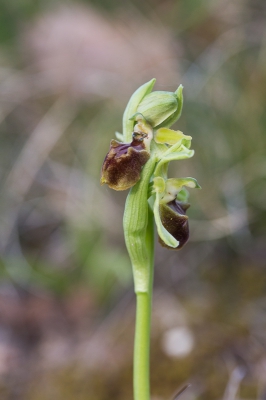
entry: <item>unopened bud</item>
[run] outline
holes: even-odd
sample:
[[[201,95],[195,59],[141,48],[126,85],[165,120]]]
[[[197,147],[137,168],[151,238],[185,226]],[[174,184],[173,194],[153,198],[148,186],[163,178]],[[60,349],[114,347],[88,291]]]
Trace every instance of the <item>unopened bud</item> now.
[[[183,102],[182,89],[182,85],[180,85],[176,92],[156,91],[150,93],[146,95],[140,103],[137,109],[137,112],[142,114],[146,120],[153,128],[164,127],[169,127],[180,117],[182,109]]]

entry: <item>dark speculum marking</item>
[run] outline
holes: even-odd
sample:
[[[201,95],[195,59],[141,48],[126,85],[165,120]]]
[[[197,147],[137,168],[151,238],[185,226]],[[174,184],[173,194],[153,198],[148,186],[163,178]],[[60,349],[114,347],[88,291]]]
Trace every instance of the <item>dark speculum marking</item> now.
[[[144,138],[147,138],[148,136],[148,134],[147,133],[139,132],[133,132],[132,135],[133,142],[134,140],[136,141],[143,142]]]

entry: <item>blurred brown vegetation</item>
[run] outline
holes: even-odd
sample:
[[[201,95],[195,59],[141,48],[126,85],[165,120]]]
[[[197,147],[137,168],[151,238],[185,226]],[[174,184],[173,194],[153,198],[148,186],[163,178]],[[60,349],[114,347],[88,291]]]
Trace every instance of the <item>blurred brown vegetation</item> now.
[[[152,400],[169,399],[188,382],[192,385],[179,397],[183,400],[203,400],[266,399],[266,160],[265,156],[266,142],[266,4],[264,0],[213,0],[85,1],[51,2],[27,0],[14,1],[2,0],[0,7],[0,176],[1,182],[0,271],[0,398],[4,400],[86,400],[132,399],[132,354],[134,330],[134,298],[130,266],[123,241],[122,218],[126,194],[113,192],[99,184],[101,164],[115,131],[120,131],[122,114],[129,97],[136,88],[153,77],[157,78],[156,90],[175,90],[180,83],[184,84],[185,102],[184,112],[176,127],[193,137],[194,159],[171,165],[171,176],[194,176],[204,189],[191,193],[190,223],[192,239],[181,252],[173,252],[157,247],[156,256],[151,361]]]

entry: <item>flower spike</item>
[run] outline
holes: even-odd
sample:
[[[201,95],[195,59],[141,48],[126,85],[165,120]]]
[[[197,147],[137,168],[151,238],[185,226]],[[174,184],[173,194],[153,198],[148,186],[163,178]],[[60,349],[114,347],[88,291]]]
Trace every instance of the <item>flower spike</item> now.
[[[186,212],[189,207],[188,200],[189,193],[186,188],[201,188],[193,177],[168,179],[168,166],[170,162],[190,158],[194,155],[194,151],[190,149],[192,138],[170,128],[181,116],[183,105],[183,85],[179,86],[175,92],[152,91],[156,79],[152,79],[134,92],[129,101],[123,116],[123,134],[115,133],[118,140],[112,140],[109,151],[105,158],[102,168],[101,183],[106,183],[115,190],[123,190],[130,189],[126,202],[123,222],[125,241],[133,269],[134,285],[137,299],[136,328],[134,352],[134,400],[150,399],[149,380],[149,351],[152,284],[154,257],[154,219],[156,224],[160,243],[165,247],[172,249],[181,249],[189,239],[189,226]]]
[[[124,190],[131,188],[130,196],[136,196],[141,187],[145,189],[137,201],[141,199],[142,205],[137,208],[134,202],[127,202],[124,221],[125,230],[137,229],[129,235],[125,232],[126,242],[131,259],[135,261],[138,257],[139,249],[132,243],[137,234],[142,236],[141,242],[145,243],[145,226],[143,222],[147,220],[148,206],[148,198],[150,197],[160,242],[166,247],[180,249],[187,241],[189,236],[188,217],[186,213],[189,206],[188,201],[188,193],[185,187],[194,188],[200,188],[195,178],[174,178],[168,179],[168,166],[170,162],[190,158],[194,155],[194,151],[190,149],[192,137],[185,135],[181,131],[170,129],[173,123],[177,121],[181,114],[183,106],[183,85],[179,86],[175,92],[152,91],[155,81],[154,78],[140,87],[131,97],[124,113],[123,120],[123,134],[115,133],[119,141],[112,140],[109,152],[105,158],[102,169],[101,183],[106,183],[114,190]],[[143,288],[143,284],[138,284],[141,274],[137,267],[133,266],[136,288]],[[139,221],[141,228],[135,221],[138,209],[146,210],[144,215]],[[134,204],[134,211],[128,210],[129,204]],[[132,222],[128,214],[132,215]],[[145,180],[145,185],[140,183]]]

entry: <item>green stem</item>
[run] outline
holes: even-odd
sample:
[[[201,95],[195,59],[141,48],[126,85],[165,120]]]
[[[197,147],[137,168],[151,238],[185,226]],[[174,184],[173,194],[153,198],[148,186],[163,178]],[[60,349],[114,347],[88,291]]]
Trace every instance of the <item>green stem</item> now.
[[[146,247],[149,254],[149,266],[146,266],[150,269],[149,280],[149,289],[147,293],[137,292],[136,295],[137,302],[136,309],[136,323],[135,334],[134,357],[134,400],[150,400],[150,332],[151,312],[153,279],[154,249],[154,234],[153,213],[149,208],[148,223],[146,237]]]
[[[149,183],[155,167],[156,159],[151,157],[145,165],[142,171],[141,178],[131,189],[127,198],[125,208],[123,223],[126,246],[131,260],[133,270],[135,291],[136,293],[140,292],[145,293],[149,291],[150,279],[150,250],[146,247],[148,220],[148,213],[149,207],[147,199]]]
[[[134,354],[134,400],[150,400],[149,377],[150,327],[153,277],[154,249],[154,229],[153,222],[154,218],[147,199],[149,183],[156,163],[156,158],[151,158],[144,167],[142,173],[142,178],[131,190],[127,198],[124,217],[124,227],[125,239],[130,258],[132,263],[137,304],[136,309],[136,324]]]
[[[134,359],[134,400],[149,400],[150,398],[149,366],[150,340],[150,298],[149,293],[137,293],[136,297],[137,297],[136,325],[135,332]]]

